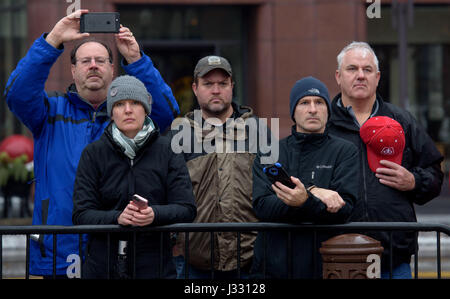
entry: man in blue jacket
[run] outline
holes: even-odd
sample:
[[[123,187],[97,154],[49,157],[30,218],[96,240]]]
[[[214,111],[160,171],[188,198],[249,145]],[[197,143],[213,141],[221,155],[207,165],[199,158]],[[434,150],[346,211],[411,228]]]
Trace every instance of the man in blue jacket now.
[[[72,195],[77,166],[83,149],[87,145],[98,139],[109,122],[106,107],[107,90],[114,77],[114,65],[111,51],[106,44],[93,40],[84,41],[74,48],[71,55],[71,71],[74,82],[65,93],[44,91],[45,83],[52,66],[64,50],[64,43],[88,37],[90,33],[79,33],[79,17],[89,10],[79,10],[61,19],[48,34],[44,34],[36,40],[10,77],[5,90],[5,98],[10,109],[32,132],[34,139],[34,159],[36,183],[33,225],[72,225]],[[171,90],[152,63],[151,59],[141,51],[131,31],[125,27],[121,27],[119,33],[114,36],[117,48],[124,58],[121,65],[127,73],[141,79],[153,99],[151,117],[163,132],[179,112],[179,108]],[[30,274],[46,276],[53,274],[53,235],[40,235],[38,239],[31,242],[30,253]],[[74,254],[80,254],[78,235],[57,235],[56,275],[65,276]]]

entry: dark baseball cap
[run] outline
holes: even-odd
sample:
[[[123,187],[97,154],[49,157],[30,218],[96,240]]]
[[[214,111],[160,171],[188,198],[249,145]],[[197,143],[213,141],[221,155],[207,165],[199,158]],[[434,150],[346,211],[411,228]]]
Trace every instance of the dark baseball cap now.
[[[194,78],[201,77],[202,77],[212,70],[217,69],[221,69],[225,71],[230,76],[232,76],[232,71],[231,66],[227,59],[224,58],[219,56],[208,56],[201,58],[198,62],[194,70]]]

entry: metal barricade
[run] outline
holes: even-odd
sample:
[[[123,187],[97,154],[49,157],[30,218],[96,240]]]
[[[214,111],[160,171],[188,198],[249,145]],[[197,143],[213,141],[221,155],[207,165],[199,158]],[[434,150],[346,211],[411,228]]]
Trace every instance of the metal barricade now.
[[[161,236],[160,241],[164,233],[185,233],[185,245],[186,265],[189,265],[189,233],[202,232],[211,232],[211,279],[214,279],[214,243],[213,233],[218,232],[237,232],[237,273],[240,278],[240,269],[241,233],[256,231],[260,232],[275,231],[285,231],[288,235],[288,245],[286,249],[288,256],[288,266],[292,257],[291,240],[291,232],[313,232],[315,240],[319,232],[356,233],[374,231],[382,231],[389,232],[391,240],[393,232],[400,231],[414,232],[417,239],[419,232],[436,232],[436,263],[437,278],[440,279],[442,270],[441,263],[441,232],[450,237],[450,226],[438,224],[399,222],[355,222],[346,224],[330,225],[301,224],[296,225],[290,224],[258,222],[259,223],[183,223],[154,227],[125,227],[117,225],[96,225],[62,226],[41,225],[37,226],[0,226],[0,278],[3,277],[3,235],[26,235],[26,261],[25,278],[30,279],[29,269],[30,257],[29,252],[30,236],[34,234],[45,234],[53,236],[53,253],[57,252],[57,236],[64,234],[79,234],[79,250],[80,258],[83,254],[82,249],[82,234],[99,233],[106,234],[108,247],[107,252],[108,278],[111,278],[111,270],[109,266],[110,256],[109,250],[111,234],[122,233],[129,233],[133,236],[132,241],[136,243],[136,233],[143,232],[159,232]],[[417,249],[414,258],[414,278],[418,279],[418,258]],[[161,276],[163,266],[162,259],[162,243],[161,241],[159,272]],[[53,254],[53,278],[56,278],[56,254]],[[392,275],[392,258],[390,259],[390,272]],[[186,266],[185,273],[188,279],[188,266]],[[289,278],[292,274],[292,269],[288,269]],[[133,265],[133,278],[135,274],[135,265]],[[391,241],[390,252],[392,257],[392,245]],[[318,252],[318,248],[314,248],[314,252]],[[134,258],[136,253],[134,249]]]

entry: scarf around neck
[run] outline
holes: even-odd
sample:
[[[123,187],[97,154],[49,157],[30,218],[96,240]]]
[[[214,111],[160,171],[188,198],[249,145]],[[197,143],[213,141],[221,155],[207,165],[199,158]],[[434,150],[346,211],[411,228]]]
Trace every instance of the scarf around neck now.
[[[112,133],[113,139],[121,148],[126,156],[132,160],[133,160],[136,155],[136,153],[140,147],[144,144],[150,135],[150,133],[154,131],[155,127],[152,120],[147,116],[146,116],[143,127],[137,134],[134,138],[130,138],[124,135],[119,129],[113,121],[112,128]]]

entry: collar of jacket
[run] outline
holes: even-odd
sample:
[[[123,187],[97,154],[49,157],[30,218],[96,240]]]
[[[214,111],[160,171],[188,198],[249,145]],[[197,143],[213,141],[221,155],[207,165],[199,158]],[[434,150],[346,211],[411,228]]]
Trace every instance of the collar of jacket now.
[[[296,125],[293,125],[291,129],[291,133],[294,138],[293,140],[295,144],[301,145],[302,144],[315,145],[320,146],[328,137],[328,127],[326,127],[324,133],[301,133],[296,131]]]
[[[152,131],[144,144],[140,147],[136,153],[135,159],[133,160],[138,160],[141,155],[145,150],[145,149],[149,147],[159,135],[159,128],[155,121],[154,123],[153,121],[154,126],[154,130]],[[108,142],[114,149],[117,153],[125,157],[126,157],[121,148],[114,140],[112,133],[112,127],[113,121],[111,120],[105,129],[102,137],[106,138]]]
[[[333,99],[331,104],[332,110],[331,117],[328,123],[331,123],[335,126],[339,126],[351,130],[359,132],[359,127],[353,122],[353,117],[350,113],[346,107],[338,105],[338,101],[341,97],[341,93],[338,93]],[[380,115],[380,111],[382,111],[384,102],[380,95],[377,92],[376,96],[376,100],[379,106],[376,115]],[[371,113],[373,113],[376,106],[374,102]]]
[[[194,130],[194,135],[198,142],[207,141],[214,139],[218,136],[222,137],[223,139],[234,140],[244,140],[248,139],[248,134],[245,123],[247,119],[253,116],[253,112],[252,108],[243,105],[239,106],[236,103],[232,102],[233,114],[222,126],[218,127],[206,123],[204,119],[195,115],[196,111],[192,111],[186,114],[186,118],[188,119],[189,123]],[[196,109],[197,113],[201,113],[201,111]],[[197,120],[201,119],[201,123]]]
[[[100,116],[108,116],[107,113],[106,100],[95,109],[90,102],[86,100],[79,95],[75,85],[73,82],[67,89],[67,94],[69,99],[74,105],[83,109],[91,110],[92,111],[96,111],[97,115],[97,117]]]

